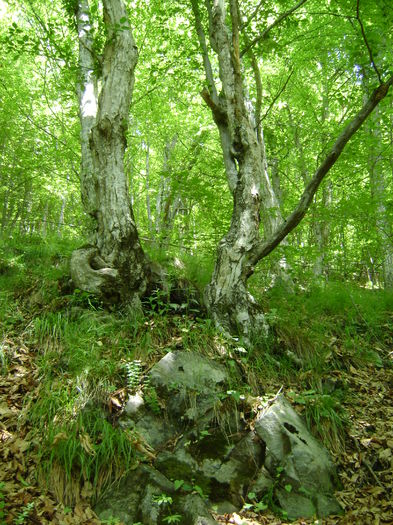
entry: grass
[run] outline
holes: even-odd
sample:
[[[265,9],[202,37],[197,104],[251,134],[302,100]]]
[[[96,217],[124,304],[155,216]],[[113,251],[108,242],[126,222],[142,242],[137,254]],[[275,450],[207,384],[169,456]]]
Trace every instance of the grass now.
[[[67,278],[70,253],[79,244],[75,240],[16,238],[0,241],[0,370],[4,374],[10,364],[5,338],[22,333],[28,347],[35,349],[40,385],[35,397],[27,400],[24,414],[37,436],[46,436],[39,450],[41,457],[41,477],[54,491],[58,499],[69,505],[75,502],[83,490],[94,498],[135,464],[138,455],[134,449],[135,437],[113,424],[114,414],[108,413],[108,402],[115,393],[126,388],[132,366],[138,359],[142,362],[140,375],[169,350],[185,349],[227,360],[233,393],[252,391],[259,395],[284,384],[287,393],[302,411],[309,428],[333,451],[342,449],[348,418],[342,406],[348,392],[339,380],[340,370],[347,370],[352,366],[391,366],[387,358],[393,339],[393,294],[362,289],[342,283],[333,283],[291,295],[275,288],[261,297],[270,327],[269,336],[256,338],[251,347],[244,353],[218,335],[210,319],[199,319],[192,312],[182,313],[156,297],[149,312],[141,316],[122,308],[109,312],[90,294],[78,291],[66,296],[59,292],[58,281]],[[171,265],[171,274],[191,280],[200,291],[206,283],[211,267],[195,258]],[[157,399],[150,402],[158,406]]]

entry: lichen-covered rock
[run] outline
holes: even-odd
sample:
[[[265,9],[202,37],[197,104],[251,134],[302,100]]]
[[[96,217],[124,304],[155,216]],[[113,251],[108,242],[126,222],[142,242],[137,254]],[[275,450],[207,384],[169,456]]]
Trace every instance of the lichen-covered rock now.
[[[317,516],[323,517],[329,514],[337,514],[340,509],[339,505],[332,495],[336,484],[336,471],[327,451],[310,433],[300,417],[284,397],[280,396],[270,407],[260,413],[255,424],[255,431],[266,446],[265,468],[273,477],[277,477],[277,471],[280,475],[281,486],[276,487],[275,492],[281,506],[288,514],[290,518]],[[324,504],[317,504],[319,495],[325,495]],[[281,490],[285,484],[289,490]],[[297,507],[295,501],[299,502]]]
[[[238,510],[243,506],[245,493],[254,492],[258,500],[272,498],[291,518],[338,514],[341,510],[333,494],[336,479],[334,466],[327,452],[311,435],[301,419],[283,397],[279,397],[267,408],[261,409],[249,423],[244,419],[245,409],[227,391],[229,381],[225,367],[200,355],[190,352],[170,352],[155,365],[150,372],[149,388],[155,389],[159,400],[160,412],[151,409],[141,394],[129,398],[120,424],[128,429],[150,450],[148,459],[153,462],[153,466],[141,465],[126,478],[96,508],[101,518],[117,516],[127,525],[140,521],[144,525],[161,525],[169,515],[179,514],[181,525],[211,525],[217,522],[210,515],[209,508]]]

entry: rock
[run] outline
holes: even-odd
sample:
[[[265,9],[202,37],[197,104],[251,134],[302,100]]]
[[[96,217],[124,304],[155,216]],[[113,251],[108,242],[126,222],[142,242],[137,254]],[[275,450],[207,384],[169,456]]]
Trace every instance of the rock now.
[[[178,429],[172,425],[169,424],[164,418],[147,413],[140,418],[135,425],[135,429],[152,448],[155,449],[162,446],[179,433]]]
[[[97,503],[94,510],[101,520],[108,520],[112,518],[117,518],[122,521],[125,525],[133,525],[133,523],[138,521],[138,516],[140,500],[142,493],[142,488],[146,478],[142,470],[132,472],[117,485],[107,492],[105,494],[104,498]]]
[[[156,461],[156,467],[169,478],[174,480],[177,479],[190,480],[195,477],[199,470],[198,462],[183,448],[179,448],[173,452],[164,451],[159,454]]]
[[[124,408],[125,414],[128,416],[132,416],[136,414],[143,408],[144,404],[144,400],[140,393],[136,393],[135,395],[129,395],[128,399]]]
[[[160,497],[161,492],[158,486],[148,484],[145,488],[144,494],[141,500],[140,507],[140,516],[144,525],[158,525],[159,521],[160,514],[165,508],[161,507],[157,501],[157,497]]]
[[[174,491],[173,483],[171,482],[157,470],[152,467],[145,465],[140,465],[137,469],[124,478],[121,482],[106,493],[104,498],[97,504],[94,510],[101,520],[108,520],[111,518],[118,518],[126,525],[132,525],[136,522],[142,520],[144,525],[157,525],[160,514],[160,508],[154,497],[163,494],[172,494]]]
[[[227,380],[227,375],[224,367],[198,354],[191,352],[168,352],[152,369],[150,373],[151,384],[155,386],[163,386],[167,388],[174,384],[176,388],[180,387],[203,392],[206,390],[211,391],[216,391],[218,385],[222,384]]]
[[[213,525],[217,524],[217,521],[213,519],[206,504],[200,496],[196,494],[190,494],[180,499],[179,503],[179,507],[181,514],[185,517],[183,522],[189,525]]]
[[[239,507],[234,505],[230,502],[225,500],[220,502],[213,504],[212,506],[212,510],[216,513],[220,515],[225,514],[231,514],[238,511]]]
[[[307,497],[296,492],[288,492],[284,489],[279,488],[275,490],[275,495],[278,501],[280,506],[287,514],[290,520],[294,520],[301,517],[311,517],[316,516],[317,513],[316,508],[311,500]]]
[[[320,494],[316,494],[315,500],[317,511],[317,515],[322,518],[332,514],[335,515],[341,515],[343,512],[343,510],[336,499],[332,496]]]
[[[274,479],[273,478],[264,466],[259,470],[257,477],[254,479],[249,487],[249,492],[254,492],[258,497],[259,500],[262,496],[270,491],[274,483]]]
[[[293,517],[310,517],[322,511],[324,516],[333,513],[337,513],[338,504],[333,495],[337,477],[335,469],[327,451],[309,432],[299,415],[295,412],[290,403],[281,396],[270,407],[259,415],[255,424],[255,431],[266,446],[265,467],[274,479],[280,471],[281,485],[291,485],[291,492],[284,491],[277,486],[275,492],[284,510]],[[324,505],[316,505],[317,499],[321,495],[325,496]],[[298,498],[299,504],[296,510],[296,502]]]
[[[223,366],[196,353],[175,351],[169,353],[151,369],[149,386],[156,394],[160,412],[155,412],[143,398],[143,392],[129,397],[120,425],[133,430],[144,442],[155,450],[154,466],[141,465],[116,487],[97,506],[99,516],[108,519],[112,516],[118,517],[127,525],[140,521],[145,525],[162,525],[167,516],[179,514],[183,525],[211,525],[217,522],[210,515],[209,508],[219,509],[224,513],[238,511],[244,502],[243,496],[254,491],[260,501],[266,495],[280,505],[290,518],[321,516],[340,513],[340,507],[333,494],[336,478],[334,466],[327,452],[308,431],[302,420],[282,396],[270,406],[258,413],[255,421],[245,422],[243,409],[235,399],[227,394],[229,376]],[[175,491],[175,480],[180,481]]]

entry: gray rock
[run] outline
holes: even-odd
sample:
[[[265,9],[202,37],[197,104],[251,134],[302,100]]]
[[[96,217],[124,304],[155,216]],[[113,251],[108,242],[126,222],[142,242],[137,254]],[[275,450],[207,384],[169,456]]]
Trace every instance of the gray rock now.
[[[200,496],[196,494],[189,494],[189,495],[182,497],[179,502],[180,513],[184,516],[184,522],[188,525],[213,525],[217,524],[217,521],[213,519],[206,504]]]
[[[140,513],[143,525],[158,525],[159,521],[160,514],[163,509],[155,499],[155,497],[160,496],[161,492],[158,486],[148,484],[145,488],[144,494],[141,500],[140,507]]]
[[[317,515],[316,508],[310,498],[298,493],[292,492],[288,493],[285,489],[277,489],[275,492],[275,496],[277,497],[279,504],[282,509],[287,512],[288,517],[291,521],[301,517],[306,518],[310,518]]]
[[[173,422],[186,424],[190,422],[194,423],[204,418],[203,424],[206,424],[214,418],[214,408],[219,400],[218,393],[222,391],[227,379],[227,373],[223,366],[198,354],[191,352],[178,352],[170,352],[155,365],[150,372],[150,384],[158,390],[160,396],[165,400],[168,419]]]
[[[165,418],[146,413],[143,417],[139,419],[135,425],[135,429],[152,448],[155,449],[162,446],[178,433],[178,429],[173,425],[168,423]]]
[[[212,505],[212,510],[218,514],[220,515],[225,514],[231,514],[239,511],[239,506],[236,506],[232,503],[228,501],[221,501]]]
[[[179,448],[173,452],[165,451],[161,452],[157,457],[155,466],[169,478],[175,480],[190,480],[195,477],[195,474],[199,472],[199,467],[198,463],[191,454],[187,452],[184,448]]]
[[[150,372],[150,378],[152,386],[163,386],[167,388],[173,387],[174,389],[181,388],[202,393],[208,391],[215,391],[227,381],[227,375],[224,367],[198,354],[191,352],[170,352],[154,366]]]
[[[316,505],[317,511],[317,516],[323,518],[329,515],[340,515],[344,512],[342,508],[334,497],[327,495],[317,494],[314,499]]]
[[[216,505],[221,512],[234,512],[242,506],[244,494],[254,491],[259,499],[268,494],[273,496],[290,518],[321,516],[340,513],[341,509],[333,494],[336,477],[334,466],[327,452],[308,431],[302,420],[283,397],[279,397],[272,405],[258,414],[254,426],[244,421],[243,412],[235,400],[227,396],[228,378],[225,367],[193,352],[170,352],[155,365],[150,372],[150,386],[155,389],[162,409],[158,414],[152,412],[139,394],[129,397],[120,425],[132,429],[157,452],[154,467],[142,464],[107,495],[95,508],[100,518],[118,517],[127,525],[140,521],[145,525],[160,525],[169,514],[182,515],[182,523],[189,525],[212,525],[216,523],[210,514],[209,507]],[[157,502],[159,496],[170,496],[173,503]],[[207,502],[194,489],[198,487],[211,499]],[[175,492],[173,480],[184,480],[183,484]]]
[[[144,400],[141,394],[139,393],[134,394],[136,395],[129,395],[128,399],[124,408],[125,414],[128,416],[132,416],[136,414],[143,408],[144,404]]]
[[[294,489],[290,493],[277,487],[275,492],[283,508],[291,517],[312,516],[320,512],[313,503],[317,495],[325,495],[324,504],[318,505],[325,516],[331,513],[337,513],[338,503],[333,496],[333,492],[337,478],[335,468],[326,450],[310,433],[300,417],[293,409],[289,402],[280,396],[275,403],[259,415],[254,430],[265,444],[266,448],[265,466],[273,478],[277,475],[277,468],[283,469],[280,476],[281,485],[288,484]],[[296,509],[296,501],[300,502]]]
[[[265,465],[274,477],[276,467],[283,467],[286,475],[296,480],[305,488],[327,493],[333,489],[336,476],[334,466],[326,450],[310,433],[298,414],[294,410],[288,401],[281,396],[275,403],[259,415],[255,427],[256,432],[266,445],[266,458]]]
[[[249,487],[249,492],[254,492],[259,498],[271,490],[274,483],[274,479],[270,474],[264,466],[259,471],[257,476],[254,480]]]
[[[121,483],[115,486],[105,494],[104,498],[97,503],[94,510],[101,520],[108,520],[111,518],[118,518],[127,525],[131,525],[138,520],[139,505],[142,492],[142,488],[146,478],[144,472],[138,469],[138,471],[133,472],[121,481]]]

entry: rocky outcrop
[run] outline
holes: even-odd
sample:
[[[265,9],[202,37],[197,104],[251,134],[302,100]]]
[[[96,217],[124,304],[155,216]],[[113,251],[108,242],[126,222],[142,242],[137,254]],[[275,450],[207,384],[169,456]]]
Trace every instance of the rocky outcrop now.
[[[216,523],[209,512],[213,508],[221,512],[232,512],[241,508],[250,491],[256,501],[264,501],[284,510],[290,519],[300,517],[323,516],[340,513],[341,509],[333,495],[336,482],[335,468],[327,452],[308,431],[302,420],[282,395],[269,404],[257,403],[252,411],[239,396],[230,389],[230,377],[224,365],[192,352],[170,352],[153,367],[149,375],[148,388],[129,397],[119,424],[131,431],[138,446],[138,450],[146,453],[138,468],[132,472],[97,505],[96,511],[102,519],[117,517],[127,525],[139,524],[154,525],[168,522],[170,516],[178,516],[179,523],[190,525],[208,525]]]

